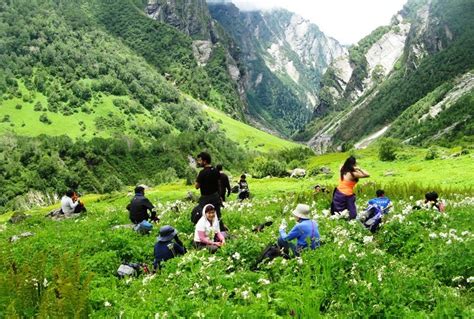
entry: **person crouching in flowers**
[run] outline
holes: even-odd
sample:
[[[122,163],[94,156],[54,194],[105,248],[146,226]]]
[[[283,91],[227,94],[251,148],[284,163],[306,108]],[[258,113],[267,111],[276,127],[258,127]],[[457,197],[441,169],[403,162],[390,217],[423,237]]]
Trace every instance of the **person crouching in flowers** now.
[[[213,253],[217,251],[219,247],[223,246],[225,243],[225,233],[220,231],[219,221],[216,212],[215,208],[212,204],[208,204],[204,206],[202,216],[198,222],[195,227],[194,240],[194,246],[199,249],[204,248],[208,248],[211,253]]]
[[[280,226],[279,230],[280,236],[278,240],[278,246],[283,250],[284,254],[289,255],[289,250],[290,248],[295,256],[299,256],[301,251],[309,246],[313,250],[320,245],[320,236],[317,222],[311,219],[309,215],[310,211],[310,206],[303,204],[298,204],[296,208],[292,213],[295,218],[297,223],[290,232],[286,235],[286,221],[284,220]],[[289,241],[297,238],[297,244],[295,245]]]
[[[159,231],[159,236],[156,243],[154,247],[154,271],[160,268],[162,262],[166,261],[175,257],[186,253],[186,249],[181,241],[178,237],[178,233],[172,226],[166,225],[161,227]]]

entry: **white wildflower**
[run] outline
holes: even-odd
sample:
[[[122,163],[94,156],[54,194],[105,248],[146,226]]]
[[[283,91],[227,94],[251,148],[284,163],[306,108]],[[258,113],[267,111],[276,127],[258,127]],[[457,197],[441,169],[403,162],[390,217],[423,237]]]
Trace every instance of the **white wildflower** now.
[[[239,252],[235,252],[232,256],[234,259],[239,260],[241,256]]]
[[[445,243],[449,245],[452,244],[452,240],[450,239]]]
[[[299,265],[302,265],[303,263],[303,261],[301,257],[298,257],[297,256],[296,261]]]
[[[347,257],[343,254],[342,253],[339,257],[339,259],[343,260],[347,260]]]
[[[266,285],[270,284],[270,281],[269,280],[264,278],[260,278],[258,281],[258,283],[260,283],[264,285]]]
[[[262,297],[261,293],[257,293],[256,295],[256,299],[257,297],[258,299]]]
[[[367,244],[372,242],[373,240],[373,236],[364,236],[363,241],[364,244]]]
[[[154,277],[155,279],[155,275],[153,274],[154,275],[145,276],[142,280],[142,285],[147,285]]]
[[[465,278],[462,276],[459,276],[452,278],[452,282],[456,282],[456,283],[460,282]]]
[[[436,233],[430,233],[429,236],[430,239],[436,239],[438,237]]]
[[[357,253],[356,256],[359,258],[365,257],[366,255],[366,253],[364,252],[359,252],[361,253]]]
[[[249,295],[249,291],[245,290],[241,292],[241,294],[243,298],[244,299],[248,299]]]
[[[471,276],[467,278],[467,283],[471,283],[474,282],[474,277],[472,276]]]
[[[112,306],[110,302],[109,301],[105,301],[104,304],[105,307],[109,307]]]

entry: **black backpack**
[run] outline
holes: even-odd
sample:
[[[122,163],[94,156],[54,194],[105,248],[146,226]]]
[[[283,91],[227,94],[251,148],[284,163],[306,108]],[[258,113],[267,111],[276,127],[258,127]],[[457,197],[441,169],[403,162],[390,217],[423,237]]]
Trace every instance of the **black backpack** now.
[[[196,225],[201,217],[202,217],[202,211],[203,207],[200,205],[198,205],[194,207],[191,213],[191,220],[194,225]]]

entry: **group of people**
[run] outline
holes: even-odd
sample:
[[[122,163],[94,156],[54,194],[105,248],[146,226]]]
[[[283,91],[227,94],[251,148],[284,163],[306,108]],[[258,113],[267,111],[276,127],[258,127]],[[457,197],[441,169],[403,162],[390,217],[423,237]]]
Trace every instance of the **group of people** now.
[[[228,229],[223,221],[221,209],[226,199],[232,191],[228,176],[222,172],[222,165],[212,166],[211,156],[205,152],[201,152],[197,157],[197,165],[202,168],[196,179],[195,186],[200,192],[199,204],[194,208],[191,219],[195,226],[193,242],[193,247],[197,249],[208,249],[212,254],[225,244],[228,237]],[[377,190],[376,197],[368,201],[368,205],[364,212],[358,216],[354,189],[359,180],[371,176],[368,172],[357,166],[356,159],[351,155],[340,168],[339,185],[335,188],[331,205],[331,214],[339,214],[344,211],[348,211],[348,219],[359,219],[370,231],[375,232],[378,228],[384,215],[388,213],[393,204],[383,190]],[[310,206],[303,204],[298,204],[292,213],[297,224],[287,233],[287,223],[284,219],[279,228],[279,235],[276,246],[285,256],[289,256],[290,252],[296,257],[306,248],[314,249],[320,245],[320,236],[317,222],[310,217]],[[145,187],[137,186],[133,197],[127,207],[130,219],[135,226],[135,230],[141,233],[148,233],[152,230],[153,222],[159,221],[154,205],[145,196]],[[186,249],[179,237],[177,230],[169,225],[160,228],[158,237],[154,248],[155,268],[159,268],[161,263],[169,259],[186,253]],[[66,214],[78,213],[85,210],[84,205],[73,191],[68,191],[61,201],[61,210]],[[444,211],[444,205],[438,201],[438,196],[434,191],[426,194],[424,204],[436,208],[440,211]],[[245,175],[242,175],[239,184],[239,199],[249,198],[249,190]],[[329,191],[317,184],[314,188],[315,193]],[[296,245],[291,241],[296,240]]]

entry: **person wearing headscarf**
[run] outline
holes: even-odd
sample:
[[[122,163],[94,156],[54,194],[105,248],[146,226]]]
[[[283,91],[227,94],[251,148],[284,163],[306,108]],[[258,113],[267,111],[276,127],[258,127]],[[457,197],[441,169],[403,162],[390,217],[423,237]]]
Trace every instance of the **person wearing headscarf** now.
[[[219,224],[219,220],[217,216],[215,207],[211,204],[208,204],[203,207],[202,216],[197,223],[195,227],[194,240],[194,246],[197,248],[208,248],[212,252],[218,251],[216,250],[225,244],[225,234],[221,230]]]

